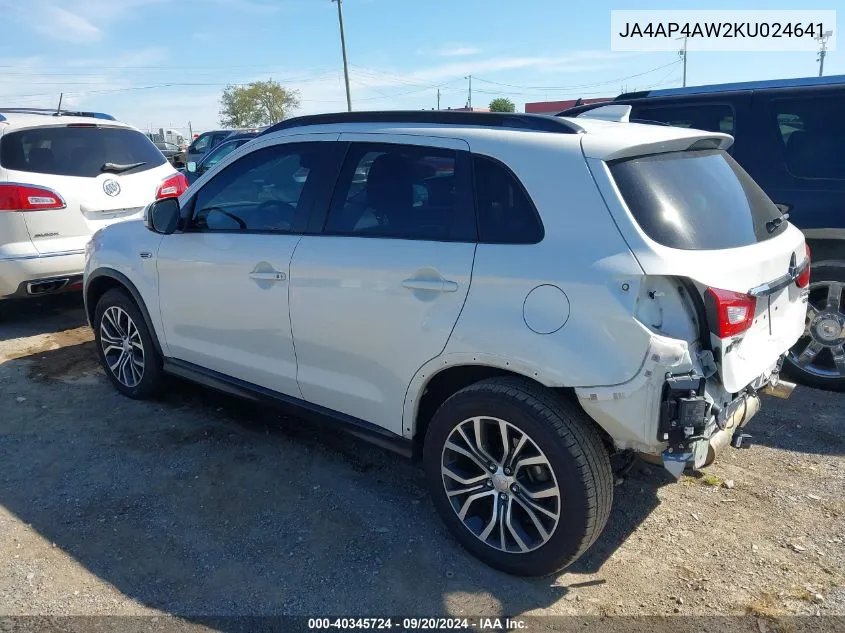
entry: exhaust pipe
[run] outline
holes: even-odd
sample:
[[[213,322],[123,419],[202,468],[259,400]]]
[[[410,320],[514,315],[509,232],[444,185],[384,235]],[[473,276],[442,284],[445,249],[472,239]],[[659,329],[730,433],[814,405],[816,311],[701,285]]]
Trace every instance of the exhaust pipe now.
[[[766,386],[759,390],[759,393],[783,399],[788,399],[791,395],[797,385],[795,383],[778,379],[776,383],[769,382]]]
[[[57,291],[62,289],[69,283],[70,279],[68,278],[62,278],[58,279],[53,279],[31,282],[27,283],[27,292],[31,295],[39,295]]]
[[[761,404],[759,397],[755,394],[749,394],[745,396],[742,404],[735,409],[725,422],[725,428],[718,431],[710,438],[707,457],[703,466],[708,466],[713,463],[718,453],[730,444],[734,434],[740,430],[760,409]]]

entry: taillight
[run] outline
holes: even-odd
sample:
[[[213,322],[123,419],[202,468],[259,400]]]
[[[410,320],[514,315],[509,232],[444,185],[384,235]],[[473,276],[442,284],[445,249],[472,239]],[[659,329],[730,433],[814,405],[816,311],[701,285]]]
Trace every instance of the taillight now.
[[[169,177],[160,184],[156,193],[156,199],[159,199],[171,197],[178,197],[187,190],[189,185],[187,179],[184,174],[178,173]]]
[[[748,295],[731,291],[713,288],[708,288],[706,294],[706,301],[709,325],[712,332],[721,338],[726,338],[738,335],[748,330],[754,319],[756,307],[756,298]]]
[[[65,207],[65,202],[57,193],[49,189],[30,185],[16,184],[0,184],[0,211],[32,211],[54,209],[61,209]]]
[[[796,279],[796,283],[799,288],[805,288],[809,285],[810,279],[810,275],[811,253],[809,245],[805,244],[806,254],[806,268],[798,275]]]

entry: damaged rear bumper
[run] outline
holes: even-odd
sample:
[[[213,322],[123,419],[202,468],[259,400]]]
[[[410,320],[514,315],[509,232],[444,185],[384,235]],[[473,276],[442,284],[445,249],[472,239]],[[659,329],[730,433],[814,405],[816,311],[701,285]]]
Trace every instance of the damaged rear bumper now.
[[[780,359],[739,394],[728,394],[706,361],[702,364],[700,355],[691,351],[685,341],[653,336],[643,365],[635,378],[621,386],[576,388],[581,406],[613,437],[617,447],[622,450],[634,450],[660,460],[669,472],[678,478],[685,468],[699,468],[710,464],[726,446],[749,447],[752,442],[742,429],[760,409],[760,394],[788,398],[795,385],[779,379]]]

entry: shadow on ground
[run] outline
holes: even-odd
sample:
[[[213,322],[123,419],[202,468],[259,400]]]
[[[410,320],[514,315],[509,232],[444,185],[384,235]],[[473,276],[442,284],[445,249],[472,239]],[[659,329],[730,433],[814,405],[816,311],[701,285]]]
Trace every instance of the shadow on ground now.
[[[36,299],[14,300],[0,301],[0,342],[18,338],[53,333],[81,326],[86,324],[82,294],[77,292],[69,292]]]
[[[0,503],[94,574],[140,604],[183,616],[310,614],[515,614],[548,607],[566,595],[568,588],[602,583],[601,566],[658,504],[657,489],[667,481],[659,469],[638,465],[620,487],[606,532],[578,563],[558,578],[524,580],[494,572],[465,553],[444,530],[428,498],[420,468],[396,456],[346,436],[300,424],[299,420],[176,380],[161,400],[137,403],[117,395],[97,369],[92,344],[87,342],[20,357],[0,365],[4,415],[0,424]]]

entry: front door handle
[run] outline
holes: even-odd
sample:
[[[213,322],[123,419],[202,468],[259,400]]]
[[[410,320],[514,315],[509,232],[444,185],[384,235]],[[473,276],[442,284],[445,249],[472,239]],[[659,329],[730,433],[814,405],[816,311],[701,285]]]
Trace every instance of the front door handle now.
[[[402,282],[403,287],[414,290],[420,290],[438,292],[455,292],[459,288],[456,282],[443,279],[430,280],[420,279],[412,279],[407,279]]]
[[[249,277],[254,280],[277,282],[286,280],[286,275],[284,272],[274,271],[269,272],[254,272],[250,273]]]

